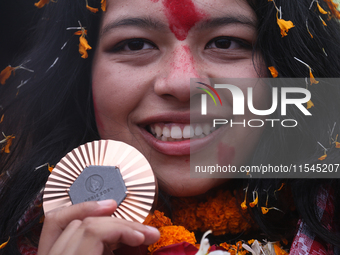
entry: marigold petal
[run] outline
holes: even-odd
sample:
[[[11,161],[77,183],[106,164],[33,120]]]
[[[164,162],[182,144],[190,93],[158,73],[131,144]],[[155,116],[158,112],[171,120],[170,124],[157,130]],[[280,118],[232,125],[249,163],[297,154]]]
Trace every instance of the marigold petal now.
[[[101,7],[102,11],[106,11],[106,0],[101,0]]]
[[[258,203],[258,195],[255,200],[253,202],[249,203],[250,207],[252,207],[252,208],[256,206]]]
[[[245,199],[241,204],[241,208],[244,210],[248,209],[247,208],[246,201]]]
[[[335,142],[335,146],[336,148],[340,148],[340,142]]]
[[[278,72],[275,68],[274,66],[270,66],[269,68],[268,66],[269,71],[270,71],[273,78],[279,77],[278,76]]]
[[[4,85],[6,81],[11,75],[15,68],[10,66],[10,65],[8,66],[4,69],[1,71],[0,76],[0,82],[3,86]]]
[[[269,210],[269,208],[265,207],[261,207],[262,214],[267,214]]]
[[[322,22],[324,26],[327,26],[326,22],[320,17],[319,17]]]
[[[279,25],[281,32],[282,37],[286,36],[289,29],[293,28],[294,27],[295,27],[292,21],[289,20],[287,21],[283,19],[279,19],[278,16],[278,12],[277,15],[277,24]]]
[[[79,47],[79,53],[80,53],[82,58],[84,58],[84,59],[88,57],[87,49],[88,50],[92,49],[92,47],[90,46],[85,38],[86,37],[81,36],[79,39],[80,42]]]
[[[49,0],[40,0],[40,1],[34,4],[37,8],[41,8],[45,5],[49,3]]]
[[[318,2],[317,5],[318,9],[321,14],[326,14],[329,13],[325,11],[319,4]]]
[[[314,105],[312,101],[310,99],[307,103],[307,109],[311,109],[309,108],[314,107]]]
[[[8,243],[10,239],[10,238],[9,236],[8,240],[0,245],[0,249],[3,249]]]
[[[4,147],[2,148],[1,152],[8,153],[10,153],[10,149],[9,149],[12,144],[12,142],[15,137],[14,135],[8,135],[10,136],[6,136],[6,143]]]
[[[3,114],[0,119],[0,123],[2,123],[4,119],[4,114]]]
[[[94,13],[98,12],[98,8],[94,8],[87,5],[86,4],[86,8],[92,12]]]
[[[327,156],[327,154],[324,154],[324,155],[318,158],[318,160],[324,160]]]
[[[316,80],[315,81],[314,74],[313,76],[312,72],[310,68],[310,79],[311,85],[313,84],[317,84],[320,82]]]
[[[82,30],[77,31],[73,34],[76,35],[82,35],[83,37],[84,34],[87,35],[87,30],[84,29]]]
[[[277,244],[274,244],[274,250],[276,255],[288,255],[288,253],[284,250],[280,248]]]
[[[279,191],[284,187],[285,183],[282,183],[280,187],[277,191]]]

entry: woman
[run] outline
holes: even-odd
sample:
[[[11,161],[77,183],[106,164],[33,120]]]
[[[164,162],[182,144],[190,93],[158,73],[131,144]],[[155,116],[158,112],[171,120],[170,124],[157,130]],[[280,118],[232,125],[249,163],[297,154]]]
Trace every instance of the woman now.
[[[1,193],[1,243],[9,241],[1,251],[5,254],[26,254],[25,248],[37,245],[40,231],[38,223],[43,212],[31,215],[28,209],[46,182],[49,172],[41,165],[55,165],[65,154],[81,144],[100,138],[121,140],[139,149],[150,162],[164,194],[175,196],[197,196],[217,187],[233,186],[239,191],[247,187],[246,200],[253,201],[253,191],[258,193],[258,201],[267,207],[267,202],[281,210],[263,214],[260,207],[251,208],[253,217],[264,233],[273,240],[287,238],[292,242],[296,219],[302,219],[300,226],[307,224],[312,233],[320,238],[320,247],[328,243],[322,251],[331,250],[340,242],[332,226],[338,226],[336,215],[339,203],[337,185],[339,180],[253,180],[245,182],[231,182],[225,179],[190,179],[188,168],[188,141],[163,141],[152,134],[154,129],[184,129],[189,123],[190,78],[218,78],[222,77],[245,78],[271,77],[268,67],[275,67],[280,77],[307,77],[311,73],[317,77],[340,77],[339,25],[334,15],[338,13],[325,2],[295,1],[247,1],[226,0],[204,1],[109,1],[106,12],[94,14],[85,5],[99,7],[98,1],[60,1],[44,6],[45,12],[33,38],[37,41],[30,54],[18,63],[17,74],[2,87],[0,95],[4,120],[1,127],[8,142],[10,134],[16,135],[9,152],[1,155],[2,176]],[[74,206],[47,214],[39,244],[38,254],[57,254],[76,253],[101,254],[116,249],[121,245],[136,246],[155,243],[159,237],[158,231],[141,225],[104,217],[113,213],[115,205],[114,201],[105,201],[98,205],[94,202]],[[287,156],[289,162],[318,163],[317,155],[322,154],[317,141],[328,141],[327,127],[339,122],[338,103],[332,98],[340,94],[337,86],[328,91],[318,90],[315,103],[324,104],[329,114],[316,110],[313,129],[308,121],[293,131],[281,128],[237,129],[225,133],[222,140],[233,148],[232,163],[239,166],[243,164],[278,164]],[[332,195],[334,209],[327,222],[321,222],[314,203],[324,189]],[[257,85],[254,89],[254,103],[265,110],[269,103],[268,88]],[[340,162],[337,150],[328,150],[325,162],[332,163]],[[287,190],[276,200],[276,193],[285,181]],[[92,49],[82,42],[78,52],[79,37],[87,40]],[[279,26],[283,18],[294,22],[283,27]],[[287,115],[303,120],[298,113],[291,111]],[[289,210],[291,195],[297,210]],[[303,254],[304,249],[292,247],[292,252]],[[323,11],[334,12],[329,22]]]

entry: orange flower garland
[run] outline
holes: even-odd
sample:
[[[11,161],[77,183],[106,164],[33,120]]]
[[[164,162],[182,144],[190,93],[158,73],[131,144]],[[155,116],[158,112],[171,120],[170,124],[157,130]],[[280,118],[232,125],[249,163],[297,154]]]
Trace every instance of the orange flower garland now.
[[[149,246],[148,249],[151,254],[158,249],[169,245],[183,242],[187,242],[194,245],[196,244],[196,239],[194,233],[187,230],[182,226],[173,226],[172,222],[168,217],[164,216],[164,213],[157,210],[156,209],[153,215],[149,214],[145,220],[143,224],[155,227],[160,231],[161,236],[159,240],[155,243]]]
[[[149,246],[148,249],[151,254],[158,249],[166,246],[183,242],[186,242],[191,244],[194,245],[196,244],[196,239],[194,233],[187,230],[182,226],[163,226],[165,227],[160,227],[158,230],[160,231],[161,237],[157,242]]]
[[[198,202],[198,198],[190,198],[174,199],[173,204],[174,208],[173,217],[173,221],[175,225],[182,225],[189,230],[192,231],[200,230],[202,233],[208,230],[212,230],[214,235],[222,235],[228,233],[235,234],[248,231],[254,227],[254,223],[250,215],[242,210],[238,202],[241,201],[242,192],[237,192],[235,190],[233,196],[230,191],[219,191],[215,197],[208,197],[207,202]]]

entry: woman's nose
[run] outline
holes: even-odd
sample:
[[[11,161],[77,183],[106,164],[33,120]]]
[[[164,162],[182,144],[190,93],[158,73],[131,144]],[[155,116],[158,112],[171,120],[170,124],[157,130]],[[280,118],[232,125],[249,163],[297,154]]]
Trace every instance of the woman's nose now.
[[[155,83],[154,91],[158,96],[166,98],[174,98],[181,102],[186,102],[190,100],[191,92],[195,87],[190,85],[190,78],[202,78],[202,75],[198,68],[200,68],[198,64],[195,60],[195,58],[190,49],[188,45],[180,45],[172,51],[171,56],[169,60],[163,63],[161,67],[161,74]]]

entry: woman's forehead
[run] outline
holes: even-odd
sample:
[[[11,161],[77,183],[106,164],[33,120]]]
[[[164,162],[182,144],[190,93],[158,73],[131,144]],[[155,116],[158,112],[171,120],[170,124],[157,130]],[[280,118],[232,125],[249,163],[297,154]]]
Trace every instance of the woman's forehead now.
[[[152,29],[170,30],[174,33],[178,40],[184,40],[192,27],[210,27],[206,24],[229,22],[250,24],[255,27],[256,21],[256,17],[254,12],[245,0],[137,0],[108,0],[107,11],[104,15],[101,30],[102,34],[113,28],[120,26],[141,26]]]

